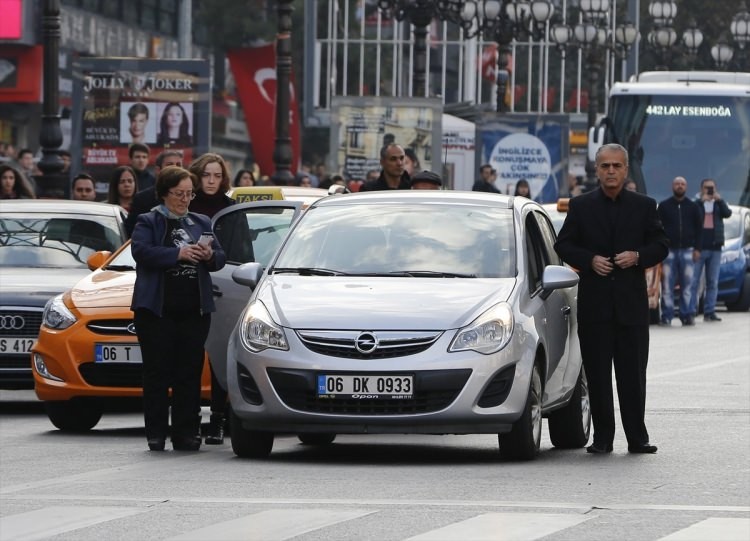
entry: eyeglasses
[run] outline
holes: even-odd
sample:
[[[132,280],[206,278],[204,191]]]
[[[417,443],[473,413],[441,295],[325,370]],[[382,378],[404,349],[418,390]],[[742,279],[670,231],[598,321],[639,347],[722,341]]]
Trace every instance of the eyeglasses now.
[[[196,196],[195,192],[189,191],[169,191],[168,193],[174,196],[179,199],[186,199],[193,200]]]
[[[615,168],[613,169],[618,170],[623,169],[624,165],[623,163],[615,162],[606,162],[598,164],[598,168],[603,170],[607,170],[610,168]]]

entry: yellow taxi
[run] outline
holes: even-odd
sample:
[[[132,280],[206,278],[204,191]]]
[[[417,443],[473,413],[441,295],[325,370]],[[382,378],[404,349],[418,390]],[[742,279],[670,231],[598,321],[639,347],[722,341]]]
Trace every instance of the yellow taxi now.
[[[328,195],[328,191],[323,189],[306,187],[290,186],[255,186],[251,187],[235,187],[227,194],[238,203],[279,200],[298,201],[303,202],[303,209],[319,199]]]

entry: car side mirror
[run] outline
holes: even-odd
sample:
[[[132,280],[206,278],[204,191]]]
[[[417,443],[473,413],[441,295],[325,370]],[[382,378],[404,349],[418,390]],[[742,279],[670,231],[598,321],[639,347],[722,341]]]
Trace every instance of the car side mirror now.
[[[250,262],[241,265],[232,272],[232,279],[238,284],[247,286],[251,289],[254,289],[259,281],[264,271],[263,267],[260,263],[254,262]]]
[[[569,288],[578,284],[579,280],[578,274],[571,269],[563,266],[555,265],[549,265],[545,267],[542,278],[542,298],[545,299],[555,290]]]

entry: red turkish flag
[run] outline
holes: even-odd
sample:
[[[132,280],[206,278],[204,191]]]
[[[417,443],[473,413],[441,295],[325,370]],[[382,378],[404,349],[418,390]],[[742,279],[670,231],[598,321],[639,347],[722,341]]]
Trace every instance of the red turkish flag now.
[[[272,175],[275,171],[273,156],[276,134],[276,60],[275,43],[259,47],[231,49],[227,54],[236,84],[238,97],[244,112],[253,147],[255,160],[263,175]],[[290,102],[289,129],[292,146],[291,173],[296,174],[300,158],[300,120],[295,90],[293,73],[290,78]]]

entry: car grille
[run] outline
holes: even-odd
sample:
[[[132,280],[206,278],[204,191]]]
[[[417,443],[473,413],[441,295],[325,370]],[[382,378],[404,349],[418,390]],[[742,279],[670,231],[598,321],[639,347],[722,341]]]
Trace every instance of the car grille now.
[[[416,354],[426,350],[439,338],[442,332],[378,331],[369,332],[353,331],[332,331],[298,330],[297,335],[305,346],[312,351],[327,356],[360,359],[378,359],[398,357]]]
[[[131,336],[135,335],[135,328],[133,324],[133,319],[115,319],[111,320],[93,320],[87,324],[87,329],[96,334],[109,335],[118,335]]]
[[[122,364],[108,363],[104,364],[90,363],[84,363],[79,366],[79,370],[86,383],[93,386],[125,388],[142,388],[142,364]]]
[[[29,336],[37,337],[41,326],[43,310],[41,308],[37,310],[21,309],[8,309],[0,310],[0,317],[4,323],[0,327],[0,336],[24,337]]]
[[[291,408],[305,412],[344,415],[402,415],[434,412],[448,407],[456,398],[471,374],[471,369],[418,371],[414,375],[414,397],[410,399],[358,399],[318,397],[316,390],[317,372],[306,370],[268,369],[268,375],[274,388],[283,402]]]

